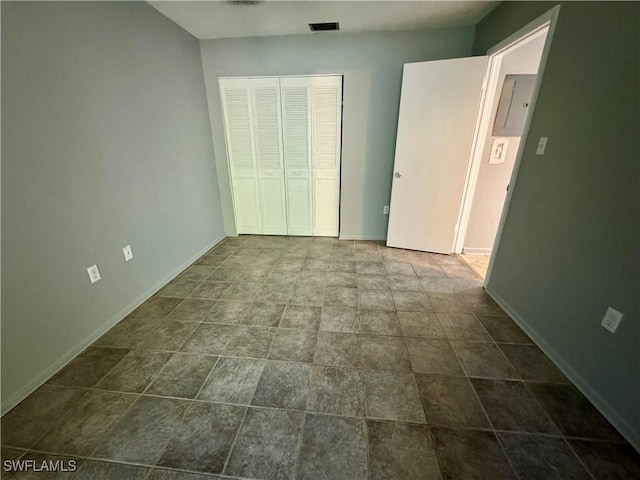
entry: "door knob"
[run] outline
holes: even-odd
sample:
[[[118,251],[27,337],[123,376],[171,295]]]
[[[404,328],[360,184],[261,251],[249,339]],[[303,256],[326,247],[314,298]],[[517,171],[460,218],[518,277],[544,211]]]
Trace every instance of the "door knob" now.
[[[394,176],[396,177],[394,178],[401,178],[402,174],[400,172],[396,172]]]

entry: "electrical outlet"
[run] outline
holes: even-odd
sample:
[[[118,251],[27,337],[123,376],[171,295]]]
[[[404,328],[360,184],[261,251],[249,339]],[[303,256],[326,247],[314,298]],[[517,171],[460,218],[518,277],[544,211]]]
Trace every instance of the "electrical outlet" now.
[[[130,245],[128,245],[123,248],[123,252],[125,260],[126,261],[128,262],[129,261],[133,258],[133,255],[132,250]]]
[[[101,274],[97,265],[97,264],[87,268],[87,269],[91,282],[91,283],[95,283],[101,279]]]
[[[388,215],[389,213],[389,206],[387,205],[386,204],[383,208],[383,214]]]
[[[615,332],[623,316],[623,314],[612,308],[609,306],[606,312],[601,323],[602,327],[608,330],[612,333],[616,333]]]

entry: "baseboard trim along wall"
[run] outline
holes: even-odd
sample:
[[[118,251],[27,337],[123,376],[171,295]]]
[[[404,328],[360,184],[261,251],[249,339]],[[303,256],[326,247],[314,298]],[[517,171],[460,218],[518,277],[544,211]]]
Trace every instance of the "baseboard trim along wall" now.
[[[488,294],[515,322],[554,363],[596,408],[618,431],[636,450],[640,452],[640,433],[636,430],[599,394],[593,389],[589,383],[568,364],[537,332],[494,290],[490,286],[485,287]]]
[[[463,254],[480,255],[491,255],[492,252],[492,248],[472,248],[464,247],[463,250]]]
[[[353,235],[341,235],[337,238],[340,240],[351,240],[372,241],[385,241],[386,237],[375,236],[371,236],[363,235],[365,236]]]
[[[57,361],[30,382],[23,388],[7,399],[2,405],[0,413],[3,416],[16,406],[28,396],[66,366],[73,359],[87,348],[111,328],[132,312],[177,276],[199,258],[226,238],[226,235],[222,235],[178,267],[171,273],[128,305],[93,332],[86,337]]]

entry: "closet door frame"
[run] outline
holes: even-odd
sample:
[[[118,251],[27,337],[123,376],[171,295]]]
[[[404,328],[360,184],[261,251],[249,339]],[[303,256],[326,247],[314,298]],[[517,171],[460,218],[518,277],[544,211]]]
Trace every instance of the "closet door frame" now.
[[[227,81],[246,81],[248,86],[251,80],[276,79],[309,79],[308,101],[310,122],[309,127],[309,139],[311,151],[309,175],[310,179],[311,211],[312,230],[309,236],[322,236],[339,237],[340,225],[341,194],[342,130],[344,83],[344,75],[340,73],[326,73],[328,74],[264,76],[218,77],[219,88],[221,97],[228,171],[231,188],[234,219],[237,234],[270,234],[263,229],[261,218],[260,231],[243,231],[239,223],[238,206],[236,200],[237,187],[234,186],[232,161],[229,142],[227,137],[229,133],[223,96],[223,83]],[[340,88],[340,95],[338,100],[337,123],[336,173],[326,178],[320,171],[318,178],[324,182],[328,180],[335,181],[335,225],[330,228],[316,228],[317,217],[316,204],[316,169],[314,169],[313,146],[313,79],[330,79],[334,77],[334,82],[339,82]],[[287,203],[286,192],[287,169],[284,160],[284,155],[283,126],[280,133],[285,183],[285,208]],[[258,168],[254,143],[253,149],[256,193],[259,188]],[[255,122],[251,118],[251,135],[253,141],[255,133]],[[282,96],[280,92],[280,115],[281,123],[284,113],[282,109]],[[262,206],[257,197],[256,212],[261,213]],[[294,231],[284,234],[297,235],[308,235],[304,233],[298,233]],[[248,95],[253,96],[250,87]],[[287,208],[287,217],[290,215]],[[252,109],[252,103],[248,108]]]

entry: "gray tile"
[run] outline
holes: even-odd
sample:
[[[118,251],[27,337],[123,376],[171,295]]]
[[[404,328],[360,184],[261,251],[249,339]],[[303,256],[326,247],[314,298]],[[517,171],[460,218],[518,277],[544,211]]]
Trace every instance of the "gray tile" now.
[[[188,280],[203,281],[209,277],[213,273],[216,268],[215,266],[207,265],[195,265],[186,269],[179,277],[180,280]]]
[[[363,375],[364,381],[365,401],[367,417],[412,422],[426,423],[426,421],[414,375],[410,373],[398,372],[364,370]]]
[[[503,430],[538,433],[559,434],[559,432],[544,410],[527,390],[522,382],[516,381],[506,381],[471,379],[472,384],[494,428],[498,430]]]
[[[431,432],[442,475],[445,480],[474,480],[497,479],[517,479],[493,432],[468,430],[457,430],[442,428],[432,428]]]
[[[236,277],[236,281],[247,282],[263,282],[271,271],[271,269],[267,268],[248,268],[239,270]]]
[[[264,369],[253,398],[252,404],[257,406],[274,407],[292,410],[304,410],[306,406],[311,372],[311,366],[305,364],[278,362],[268,362]]]
[[[410,263],[406,262],[384,262],[383,265],[387,275],[415,275],[413,268]]]
[[[293,479],[294,473],[295,460],[298,453],[298,446],[303,420],[305,414],[285,411],[257,409],[251,408],[248,412],[239,433],[224,473],[228,475],[246,477],[257,477],[265,479]]]
[[[176,320],[185,320],[200,321],[207,317],[208,313],[215,304],[215,300],[200,299],[194,298],[190,298],[184,300],[176,309],[172,311],[168,318]]]
[[[281,328],[277,330],[269,351],[268,358],[280,360],[286,360],[298,362],[312,362],[314,356],[317,339],[317,334],[316,330],[286,329]]]
[[[188,352],[211,354],[222,354],[232,337],[237,334],[238,326],[233,325],[213,324],[200,324],[188,340],[182,345],[181,350]]]
[[[313,366],[307,407],[308,411],[345,416],[365,416],[363,380],[361,370],[344,368]]]
[[[75,476],[83,480],[110,480],[114,479],[123,480],[147,480],[150,469],[138,466],[98,461],[88,460],[84,460],[79,463],[77,472]],[[69,474],[62,474],[62,478],[66,478],[72,476]]]
[[[84,391],[75,389],[45,385],[37,390],[9,412],[2,417],[1,424],[2,445],[23,448],[29,448],[39,439],[58,423],[62,415],[71,409],[76,402],[84,395]]]
[[[211,480],[222,479],[222,477],[184,472],[174,471],[172,470],[154,469],[146,480]]]
[[[249,404],[254,394],[266,363],[266,361],[249,359],[221,357],[218,361],[210,375],[204,384],[197,398],[203,400],[228,403],[243,404]]]
[[[219,297],[223,299],[238,300],[254,299],[258,294],[262,286],[262,283],[254,282],[236,282],[220,293]]]
[[[462,294],[463,301],[470,307],[474,314],[481,315],[489,315],[500,316],[498,315],[506,316],[506,313],[497,304],[494,300],[489,297],[486,293],[483,292],[478,294]]]
[[[171,353],[147,351],[137,351],[135,350],[128,353],[101,381],[96,384],[96,388],[106,390],[126,392],[142,392],[171,356]]]
[[[280,325],[282,327],[291,328],[319,330],[321,310],[320,307],[304,305],[292,305],[287,305],[282,317]]]
[[[437,458],[426,426],[393,422],[374,421],[370,420],[367,423],[369,458],[369,480],[401,479],[406,480],[441,479]]]
[[[346,261],[348,260],[338,261],[337,260],[331,262],[329,266],[329,271],[332,272],[350,273],[352,274],[356,272],[356,261]]]
[[[254,326],[238,326],[236,331],[232,335],[224,350],[225,355],[238,356],[243,356],[257,358],[266,358],[276,329],[274,328]]]
[[[207,279],[208,282],[222,282],[230,284],[238,280],[240,273],[239,269],[221,266],[214,271]]]
[[[588,470],[592,473],[595,478],[603,478],[614,480],[623,480],[635,478],[640,478],[640,454],[632,447],[628,444],[624,443],[607,443],[591,441],[575,440],[568,440],[571,446]]]
[[[361,334],[384,335],[401,336],[400,324],[398,320],[398,315],[396,312],[376,310],[360,310],[359,318]]]
[[[4,465],[4,460],[11,460],[11,461],[20,459],[27,451],[23,450],[15,449],[7,447],[0,447],[0,459]]]
[[[329,332],[319,332],[314,359],[315,364],[334,366],[359,367],[362,365],[360,341],[358,335]]]
[[[199,285],[202,281],[194,280],[185,280],[177,279],[172,281],[160,290],[156,295],[162,297],[170,297],[185,298],[189,296]]]
[[[533,343],[525,333],[516,325],[514,321],[507,317],[503,316],[496,316],[478,315],[477,317],[489,333],[495,342],[502,343],[533,344]]]
[[[92,387],[112,369],[129,351],[128,349],[112,348],[90,347],[73,360],[57,374],[46,383],[57,385],[85,387]]]
[[[186,401],[154,397],[146,397],[142,396],[121,419],[115,428],[94,453],[94,457],[141,464],[154,465],[169,442],[179,430],[181,423],[181,419],[189,403]]]
[[[311,305],[318,306],[322,305],[324,287],[315,285],[297,285],[294,289],[293,293],[289,301],[290,304],[307,305]]]
[[[464,375],[463,371],[456,355],[447,340],[420,338],[405,338],[405,343],[407,347],[414,372],[435,374],[452,375]]]
[[[359,301],[358,305],[361,310],[372,310],[395,311],[395,304],[390,291],[376,290],[359,290]]]
[[[514,469],[522,480],[536,479],[563,480],[569,479],[573,480],[582,479],[587,480],[592,478],[563,439],[543,436],[501,433],[499,436],[505,451]]]
[[[95,342],[93,346],[108,346],[113,347],[136,348],[156,325],[159,323],[159,319],[147,318],[140,319],[129,316],[119,322]]]
[[[168,444],[157,463],[159,466],[200,472],[219,473],[223,470],[225,462],[230,451],[235,437],[244,416],[246,407],[194,402],[186,412],[176,435]]]
[[[467,294],[480,295],[486,293],[484,292],[483,281],[479,278],[475,279],[465,278],[457,278],[450,281],[451,288],[454,293],[463,294]],[[480,310],[479,312],[473,312],[481,314],[483,313]]]
[[[369,275],[386,275],[386,272],[381,262],[372,262],[367,261],[363,262],[356,262],[356,270],[358,275],[364,274]]]
[[[320,331],[327,331],[347,333],[359,333],[359,325],[356,308],[348,307],[323,306],[321,312]]]
[[[386,275],[379,275],[361,274],[357,274],[357,284],[358,288],[368,290],[388,290],[390,289],[388,281]]]
[[[305,421],[303,439],[296,471],[296,478],[302,480],[315,480],[319,479],[336,480],[363,480],[367,478],[367,448],[363,421],[347,418],[307,414]]]
[[[421,292],[415,292],[395,291],[392,293],[396,309],[400,311],[428,312],[432,311],[426,296]]]
[[[207,282],[209,281],[201,283],[199,287],[190,294],[190,297],[196,298],[211,299],[217,299],[222,298],[223,294],[227,292],[234,284],[227,282]]]
[[[285,284],[294,285],[298,279],[299,275],[299,271],[278,271],[274,270],[269,273],[265,279],[264,282],[268,284],[269,283]]]
[[[456,427],[477,428],[490,428],[489,422],[468,379],[463,377],[417,374],[416,379],[428,423],[432,425],[443,425]]]
[[[329,271],[326,276],[326,286],[333,287],[343,287],[354,288],[357,286],[356,275],[355,273],[350,273],[339,271]]]
[[[594,438],[616,441],[620,441],[620,436],[607,421],[573,385],[568,384],[526,383],[528,388],[548,413],[552,420],[564,435],[570,437]]]
[[[442,338],[446,338],[445,332],[444,332],[436,314],[427,312],[399,312],[398,316],[403,335],[409,337]]]
[[[460,296],[454,293],[439,293],[431,292],[427,295],[433,311],[437,313],[458,314],[471,314],[472,310],[463,300]]]
[[[138,396],[108,392],[88,391],[84,397],[69,410],[56,427],[35,444],[34,449],[55,453],[63,454],[87,456],[91,454],[100,442],[106,439],[111,429],[114,425],[131,406]]]
[[[285,304],[288,302],[293,292],[294,288],[293,284],[271,283],[265,283],[262,288],[257,297],[261,302],[267,302]]]
[[[443,274],[443,277],[424,276],[420,276],[419,279],[422,286],[423,290],[429,294],[434,293],[454,293],[454,289],[451,281]]]
[[[250,310],[252,305],[251,303],[247,302],[224,300],[218,300],[203,321],[213,323],[219,323],[236,324],[241,323]]]
[[[472,342],[452,341],[451,345],[458,356],[463,367],[467,375],[473,377],[478,377],[502,379],[519,379],[517,373],[495,345],[491,343],[480,343]]]
[[[164,366],[148,388],[145,393],[157,395],[185,398],[194,398],[219,357],[202,355],[186,354],[174,354]]]
[[[467,278],[474,279],[478,277],[477,275],[469,266],[460,264],[462,265],[442,265],[442,269],[448,277],[452,279],[457,278]]]
[[[296,283],[296,286],[316,287],[315,292],[322,294],[326,281],[327,271],[316,271],[304,270],[299,273]]]
[[[358,307],[358,291],[356,288],[334,287],[326,287],[324,290],[323,305],[328,305],[350,307]]]
[[[436,279],[443,279],[448,280],[448,278],[440,266],[436,264],[430,264],[426,263],[422,264],[416,264],[412,264],[414,271],[421,280],[428,277]]]
[[[422,292],[423,290],[422,286],[417,277],[413,273],[409,275],[388,275],[388,279],[389,285],[391,290],[404,291],[413,291]]]
[[[480,322],[471,314],[449,314],[437,313],[437,317],[447,337],[453,340],[463,340],[473,342],[477,341],[482,342],[490,342],[491,338]]]
[[[556,382],[560,382],[569,383],[568,379],[563,374],[539,348],[533,345],[506,345],[501,344],[499,347],[523,379],[528,380]]]
[[[188,321],[179,321],[168,319],[164,320],[156,321],[156,325],[148,331],[145,335],[141,337],[140,341],[135,348],[157,350],[176,351],[180,349],[195,330],[199,324]]]
[[[276,327],[280,322],[285,305],[272,303],[265,303],[262,302],[258,303],[254,303],[249,312],[240,322],[244,324],[272,327]]]
[[[381,370],[411,371],[411,363],[402,337],[384,336],[373,336],[363,335],[361,338],[363,365],[364,368]]]
[[[156,297],[152,297],[136,309],[130,316],[134,318],[160,319],[165,317],[171,313],[183,300],[179,298]]]

